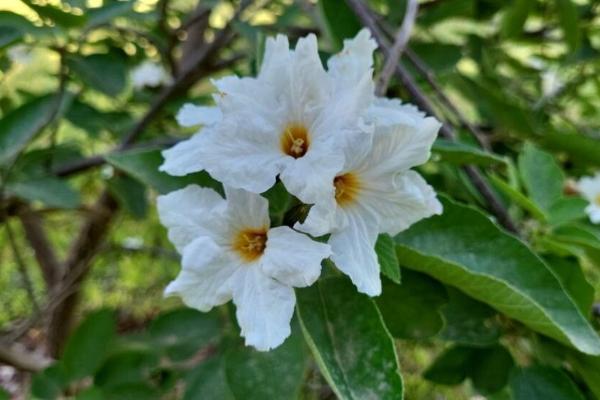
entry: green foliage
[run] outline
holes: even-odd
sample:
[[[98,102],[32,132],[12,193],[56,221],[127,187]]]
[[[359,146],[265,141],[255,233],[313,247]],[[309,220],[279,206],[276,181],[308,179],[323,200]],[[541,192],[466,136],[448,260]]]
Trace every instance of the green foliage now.
[[[400,283],[401,277],[400,268],[393,239],[387,234],[380,234],[378,237],[375,247],[382,274],[396,283]]]
[[[298,303],[297,308],[302,330],[323,375],[336,394],[341,399],[360,399],[372,397],[383,399],[402,399],[403,388],[394,344],[373,301],[364,295],[358,293],[348,280],[340,278],[327,278],[309,288],[297,290]]]
[[[534,366],[535,367],[526,368],[515,371],[510,378],[510,388],[513,399],[518,400],[583,400],[584,398],[570,378],[562,371],[546,367]]]

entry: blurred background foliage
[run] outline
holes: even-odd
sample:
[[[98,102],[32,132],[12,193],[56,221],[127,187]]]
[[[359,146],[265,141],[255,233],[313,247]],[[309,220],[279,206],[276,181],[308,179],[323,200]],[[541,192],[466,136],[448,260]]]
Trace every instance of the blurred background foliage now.
[[[177,125],[174,115],[183,103],[211,104],[211,79],[226,74],[252,75],[257,72],[266,36],[282,33],[294,40],[311,32],[318,34],[323,60],[341,49],[343,39],[355,35],[363,23],[342,0],[276,0],[249,2],[238,16],[239,3],[226,0],[1,0],[0,5],[0,222],[0,326],[5,344],[13,351],[32,353],[32,362],[0,369],[1,397],[103,399],[240,399],[335,398],[304,343],[297,322],[292,337],[279,349],[262,355],[242,346],[229,306],[206,314],[182,308],[178,299],[162,299],[163,288],[179,271],[179,259],[158,221],[153,198],[192,182],[218,187],[205,173],[177,179],[158,172],[160,150],[195,132]],[[420,0],[416,23],[400,64],[438,117],[451,127],[459,140],[438,139],[430,162],[420,170],[439,192],[486,211],[489,206],[462,166],[477,165],[527,245],[546,260],[585,316],[598,326],[592,303],[600,286],[600,229],[587,221],[583,212],[586,203],[574,192],[573,179],[600,169],[600,3],[593,0]],[[600,399],[600,360],[569,350],[455,288],[422,273],[402,268],[401,286],[388,279],[377,305],[397,345],[406,399]],[[367,0],[367,4],[385,36],[392,36],[405,18],[406,0]],[[388,238],[378,243],[380,256],[392,279],[405,261]],[[387,94],[423,106],[400,73],[393,77]],[[163,72],[145,82],[134,74],[147,61]],[[283,219],[287,199],[273,191],[273,213]],[[482,221],[465,211],[466,220],[478,225]],[[376,54],[376,71],[380,71],[385,58]],[[47,368],[46,354],[61,360]],[[398,239],[402,246],[410,242],[409,234]]]

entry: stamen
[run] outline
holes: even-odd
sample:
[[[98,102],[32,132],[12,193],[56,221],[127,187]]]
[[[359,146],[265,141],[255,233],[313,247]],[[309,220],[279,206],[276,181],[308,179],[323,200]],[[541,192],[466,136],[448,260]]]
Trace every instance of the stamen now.
[[[339,206],[343,207],[347,207],[355,202],[360,192],[361,188],[361,184],[360,180],[356,174],[350,173],[345,174],[341,175],[334,178],[335,194],[335,199]]]
[[[263,254],[266,247],[267,239],[266,229],[246,229],[238,232],[233,239],[232,243],[232,247],[238,254],[243,261],[250,262],[257,260]]]
[[[287,125],[281,137],[281,148],[284,153],[295,158],[299,158],[305,155],[308,150],[310,142],[307,129],[301,124],[294,123]]]

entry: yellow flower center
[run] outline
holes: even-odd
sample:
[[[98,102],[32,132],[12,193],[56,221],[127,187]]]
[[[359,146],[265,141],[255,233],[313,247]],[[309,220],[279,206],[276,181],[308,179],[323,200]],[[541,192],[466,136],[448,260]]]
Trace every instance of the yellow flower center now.
[[[361,183],[357,175],[350,173],[345,174],[341,175],[334,178],[335,193],[335,197],[338,204],[342,207],[348,206],[354,202],[358,196],[361,188]]]
[[[267,233],[266,229],[245,229],[238,232],[236,236],[234,237],[232,246],[244,262],[252,262],[258,259],[264,252],[267,241]]]
[[[293,123],[286,126],[281,136],[281,148],[284,153],[295,158],[299,158],[305,155],[310,144],[310,139],[307,128],[302,125],[303,124]]]

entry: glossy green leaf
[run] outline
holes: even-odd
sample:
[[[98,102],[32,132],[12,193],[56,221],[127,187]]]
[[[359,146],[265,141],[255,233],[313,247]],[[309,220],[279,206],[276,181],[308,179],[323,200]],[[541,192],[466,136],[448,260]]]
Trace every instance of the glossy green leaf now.
[[[4,164],[11,159],[27,146],[28,143],[48,124],[55,114],[58,105],[56,97],[48,95],[36,98],[22,105],[18,108],[7,114],[0,120],[0,164]]]
[[[469,364],[475,350],[474,348],[461,346],[454,346],[445,350],[424,373],[424,378],[433,382],[446,385],[457,385],[464,381],[468,376]]]
[[[564,289],[575,302],[583,315],[588,316],[591,311],[595,292],[593,287],[587,280],[580,266],[576,260],[570,260],[565,258],[555,257],[548,257],[544,259],[549,267],[559,279]]]
[[[319,6],[327,25],[328,30],[332,37],[336,46],[337,50],[341,49],[343,44],[343,39],[348,39],[355,36],[362,27],[359,21],[353,12],[345,2],[336,0],[319,0]]]
[[[408,270],[403,270],[402,284],[396,284],[384,278],[382,295],[376,298],[376,302],[386,325],[392,335],[397,338],[410,339],[424,339],[435,335],[443,328],[444,324],[440,309],[448,300],[444,286],[437,281],[423,274]]]
[[[539,257],[518,239],[504,232],[482,213],[476,209],[444,199],[444,213],[417,223],[396,237],[400,259],[405,266],[428,274],[443,282],[457,287],[470,296],[491,306],[537,331],[589,354],[600,354],[600,339],[569,296],[565,293],[559,281]]]
[[[159,149],[141,149],[112,154],[105,158],[108,162],[141,182],[153,187],[161,194],[167,193],[184,187],[190,184],[197,184],[201,186],[210,187],[220,192],[222,191],[219,183],[215,181],[205,172],[196,173],[181,177],[174,177],[158,170],[163,161],[161,154]]]
[[[304,335],[323,375],[340,400],[361,400],[371,398],[382,400],[403,398],[403,386],[399,371],[394,343],[388,332],[374,303],[370,298],[357,292],[355,287],[346,278],[325,278],[308,288],[297,290],[297,310]]]
[[[204,313],[191,309],[183,308],[170,311],[163,314],[154,320],[148,329],[148,334],[151,339],[151,343],[158,349],[163,349],[168,356],[173,359],[179,361],[188,359],[195,355],[198,350],[216,341],[220,334],[220,323],[215,313]]]
[[[555,226],[560,225],[580,219],[586,218],[585,209],[588,203],[584,199],[576,197],[564,197],[559,199],[552,205],[548,211],[548,219],[550,224]]]
[[[569,363],[577,374],[581,377],[595,398],[600,398],[600,357],[593,357],[572,351],[567,354]]]
[[[396,283],[400,283],[401,277],[399,262],[396,253],[395,245],[393,239],[387,234],[380,234],[375,245],[375,249],[380,267],[381,273]]]
[[[6,189],[8,193],[29,201],[39,201],[48,207],[65,208],[75,208],[80,205],[81,201],[78,191],[77,193],[66,180],[56,178],[47,175],[47,177],[31,178],[24,177],[16,181],[9,182]]]
[[[565,40],[571,50],[575,50],[579,47],[581,40],[581,22],[578,15],[577,4],[571,0],[555,0],[558,18]]]
[[[219,355],[201,363],[186,375],[186,389],[183,400],[209,399],[230,400],[236,400],[229,388],[225,374],[224,359]]]
[[[576,386],[566,374],[560,370],[547,367],[537,366],[516,370],[510,380],[510,387],[512,396],[514,400],[584,400],[583,396],[579,391]]]
[[[497,314],[496,311],[487,305],[472,298],[452,287],[447,287],[446,290],[448,294],[448,303],[441,308],[441,311],[445,321],[444,327],[439,336],[445,340],[465,345],[478,346],[488,346],[498,341],[500,334],[500,328],[494,319]]]
[[[522,152],[519,157],[518,161],[519,171],[524,185],[533,201],[542,209],[546,211],[550,210],[555,203],[561,198],[563,189],[564,174],[552,155],[539,149],[530,143],[526,143]]]
[[[506,182],[496,176],[492,175],[491,174],[490,179],[495,187],[521,208],[529,212],[532,216],[541,221],[546,221],[546,216],[542,210],[532,201],[526,196],[510,185]]]
[[[124,58],[119,54],[114,54],[93,54],[85,56],[70,56],[67,60],[69,67],[89,86],[109,96],[116,96],[124,90],[127,78],[127,67]]]
[[[467,165],[467,164],[487,166],[497,164],[504,164],[505,160],[501,157],[477,148],[463,143],[450,141],[443,139],[438,139],[434,144],[432,150],[435,153],[439,154],[442,160],[455,164],[462,165]]]
[[[504,36],[509,37],[514,37],[520,35],[523,31],[524,25],[534,5],[534,0],[513,0],[510,6],[507,7],[502,19],[501,30]]]
[[[116,323],[113,312],[108,310],[102,310],[89,314],[68,340],[66,344],[62,359],[67,376],[71,379],[83,378],[92,374],[100,367],[108,352],[115,335]]]
[[[126,175],[117,175],[108,180],[108,186],[111,192],[117,199],[123,208],[131,214],[135,219],[142,219],[147,215],[148,205],[146,187],[138,181]]]
[[[94,380],[95,384],[100,387],[107,388],[113,387],[129,383],[144,382],[149,380],[153,369],[157,367],[159,362],[158,356],[144,351],[129,350],[117,353],[109,357],[95,375]]]
[[[298,398],[303,381],[306,367],[302,334],[297,329],[282,345],[268,352],[260,352],[246,346],[237,348],[229,352],[226,357],[225,369],[228,385],[236,400],[288,399],[293,400]]]

